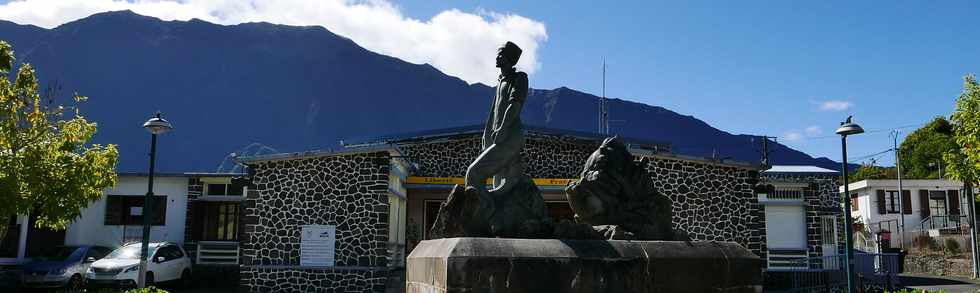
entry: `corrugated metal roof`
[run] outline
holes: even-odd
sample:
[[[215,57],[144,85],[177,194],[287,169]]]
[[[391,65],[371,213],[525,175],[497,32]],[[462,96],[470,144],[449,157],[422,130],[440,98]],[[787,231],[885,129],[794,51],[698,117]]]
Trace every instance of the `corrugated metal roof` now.
[[[243,157],[236,158],[236,161],[242,164],[248,165],[259,162],[305,158],[339,155],[388,151],[389,152],[402,153],[395,147],[388,144],[380,144],[378,145],[361,146],[355,147],[350,147],[339,149],[314,150],[302,152],[282,153]]]
[[[822,173],[835,174],[839,173],[839,171],[823,168],[815,166],[801,165],[774,165],[769,169],[763,172],[766,173]]]
[[[456,127],[435,129],[379,136],[361,137],[357,137],[343,140],[344,146],[352,147],[368,145],[391,143],[399,143],[438,138],[466,135],[472,135],[480,133],[484,130],[484,124]],[[571,130],[541,127],[528,125],[523,125],[526,132],[548,135],[563,136],[595,141],[601,141],[609,136],[604,134]],[[653,146],[657,146],[661,149],[670,149],[670,144],[665,142],[659,141],[620,136],[619,138],[623,143]]]

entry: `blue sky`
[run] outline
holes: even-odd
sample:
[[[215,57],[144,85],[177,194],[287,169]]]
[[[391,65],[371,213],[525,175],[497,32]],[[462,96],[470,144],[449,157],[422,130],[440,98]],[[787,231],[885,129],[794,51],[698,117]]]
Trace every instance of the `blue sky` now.
[[[101,11],[128,9],[167,20],[196,18],[226,24],[256,21],[301,25],[321,25],[374,51],[418,63],[427,63],[470,82],[494,80],[492,51],[503,40],[514,40],[527,49],[522,61],[530,65],[532,87],[549,89],[564,86],[596,94],[600,93],[602,59],[608,64],[607,96],[660,106],[697,118],[730,133],[776,136],[780,142],[815,156],[840,160],[839,140],[832,134],[839,122],[850,115],[870,133],[851,137],[849,152],[853,159],[891,148],[889,129],[901,127],[904,135],[936,116],[948,116],[961,89],[963,75],[980,72],[980,26],[976,16],[980,9],[979,1],[618,1],[603,4],[596,1],[409,1],[281,0],[276,2],[260,0],[58,0],[0,0],[0,19],[51,27]],[[877,156],[880,165],[893,165],[894,159],[890,153]]]
[[[780,141],[814,156],[840,159],[840,141],[832,135],[838,123],[850,115],[867,130],[880,130],[923,123],[939,115],[949,116],[962,86],[962,75],[980,72],[980,25],[977,21],[980,3],[975,1],[691,1],[621,1],[602,5],[592,1],[500,1],[489,3],[470,1],[410,1],[397,4],[410,16],[424,19],[449,8],[471,11],[483,10],[517,14],[545,23],[548,37],[539,50],[540,69],[532,76],[532,87],[543,88],[567,86],[593,93],[600,93],[602,58],[608,63],[606,95],[661,106],[699,119],[728,132],[778,136]],[[849,157],[857,157],[887,149],[893,144],[886,130],[849,138]],[[845,111],[819,111],[822,101],[848,101],[853,105]],[[879,156],[879,165],[894,165],[892,154]],[[794,130],[803,138],[791,140]],[[916,127],[902,129],[905,135]]]

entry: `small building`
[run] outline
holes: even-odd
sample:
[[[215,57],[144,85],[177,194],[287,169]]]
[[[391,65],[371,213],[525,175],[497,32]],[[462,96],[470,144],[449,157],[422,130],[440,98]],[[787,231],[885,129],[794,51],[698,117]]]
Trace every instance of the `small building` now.
[[[238,265],[238,244],[241,207],[247,188],[239,173],[164,173],[155,174],[153,204],[154,210],[150,233],[151,242],[164,241],[183,244],[197,264]],[[29,215],[12,217],[10,229],[0,246],[0,264],[15,265],[37,256],[47,249],[62,245],[96,245],[115,247],[142,240],[144,214],[143,207],[147,190],[148,176],[143,173],[120,173],[115,187],[105,190],[103,197],[82,209],[79,217],[65,230],[37,229],[34,225],[35,218]]]
[[[864,228],[855,233],[855,246],[867,249],[877,248],[877,237],[886,237],[883,243],[889,247],[898,248],[904,242],[906,246],[910,246],[916,236],[928,235],[931,230],[934,236],[960,228],[967,225],[966,212],[967,204],[973,201],[961,199],[964,195],[962,182],[936,179],[903,179],[901,195],[899,191],[898,180],[864,180],[848,184],[851,201],[851,216],[857,219]],[[904,229],[899,228],[904,217]],[[839,191],[843,193],[843,186],[839,186]]]
[[[840,194],[837,190],[837,181],[841,172],[813,166],[776,165],[762,173],[762,181],[772,186],[767,193],[759,194],[759,201],[765,210],[768,256],[768,270],[794,270],[808,264],[799,260],[805,258],[824,258],[836,256],[843,250],[842,240],[843,222],[841,216],[843,209],[840,200]]]

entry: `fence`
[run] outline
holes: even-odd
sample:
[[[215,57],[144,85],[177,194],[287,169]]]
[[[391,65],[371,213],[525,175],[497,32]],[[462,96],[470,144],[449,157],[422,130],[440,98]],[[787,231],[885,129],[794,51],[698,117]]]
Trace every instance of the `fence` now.
[[[926,218],[921,221],[921,230],[942,229],[950,229],[964,227],[968,224],[967,216],[963,215],[934,215]]]
[[[797,259],[794,264],[778,271],[767,271],[766,282],[766,292],[828,292],[835,288],[847,287],[847,278],[844,268],[844,257],[838,256],[813,257]],[[900,286],[898,275],[901,271],[899,254],[891,253],[874,254],[862,253],[854,253],[854,268],[856,279],[856,286],[860,288],[879,288],[892,289]]]

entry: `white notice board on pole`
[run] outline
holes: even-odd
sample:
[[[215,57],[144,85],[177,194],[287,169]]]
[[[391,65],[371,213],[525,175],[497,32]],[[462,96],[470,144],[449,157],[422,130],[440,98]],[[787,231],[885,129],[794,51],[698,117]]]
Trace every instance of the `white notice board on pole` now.
[[[303,225],[301,232],[300,255],[300,266],[321,267],[334,266],[335,256],[336,226],[332,225]]]

